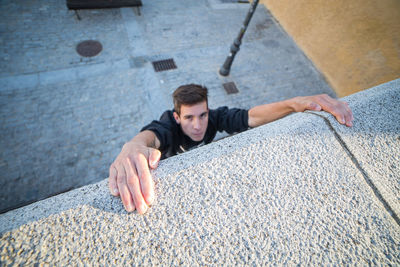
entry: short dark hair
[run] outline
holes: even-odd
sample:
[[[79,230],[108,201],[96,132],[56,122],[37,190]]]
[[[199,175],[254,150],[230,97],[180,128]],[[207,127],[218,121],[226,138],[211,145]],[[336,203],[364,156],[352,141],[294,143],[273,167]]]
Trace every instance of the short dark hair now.
[[[197,104],[206,101],[206,102],[208,106],[208,97],[207,99],[208,89],[205,87],[200,85],[194,84],[190,84],[186,85],[183,85],[179,87],[174,91],[173,96],[173,100],[175,112],[179,115],[180,113],[181,105],[189,105],[189,106]]]

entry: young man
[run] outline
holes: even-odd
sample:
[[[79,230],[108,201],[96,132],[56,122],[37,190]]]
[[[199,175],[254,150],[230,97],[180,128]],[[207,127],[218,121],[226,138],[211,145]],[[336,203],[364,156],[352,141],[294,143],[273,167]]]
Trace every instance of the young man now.
[[[156,169],[159,160],[181,153],[212,141],[218,131],[225,131],[229,133],[239,132],[274,121],[294,112],[302,112],[306,110],[326,111],[334,115],[340,123],[352,127],[353,115],[347,103],[336,100],[326,95],[320,95],[294,98],[279,102],[257,106],[248,110],[223,107],[213,110],[208,110],[207,88],[193,84],[178,87],[173,94],[174,110],[164,112],[159,121],[153,121],[142,129],[140,133],[123,146],[122,150],[110,167],[109,174],[109,187],[112,195],[121,197],[125,209],[129,212],[136,210],[141,214],[145,213],[154,200],[154,183],[149,168]]]

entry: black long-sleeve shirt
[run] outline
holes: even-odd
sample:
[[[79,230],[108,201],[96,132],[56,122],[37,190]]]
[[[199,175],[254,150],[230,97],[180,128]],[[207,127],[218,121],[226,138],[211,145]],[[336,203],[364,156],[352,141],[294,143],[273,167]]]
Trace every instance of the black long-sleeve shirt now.
[[[207,129],[204,138],[200,141],[194,141],[188,136],[184,134],[179,124],[177,124],[173,116],[173,110],[164,111],[159,120],[155,120],[141,129],[141,131],[148,130],[153,131],[159,140],[160,142],[160,150],[162,154],[161,159],[164,159],[200,146],[212,142],[216,135],[217,131],[225,131],[230,134],[244,131],[248,129],[248,110],[233,108],[229,109],[228,107],[221,107],[217,109],[209,111],[209,116]]]

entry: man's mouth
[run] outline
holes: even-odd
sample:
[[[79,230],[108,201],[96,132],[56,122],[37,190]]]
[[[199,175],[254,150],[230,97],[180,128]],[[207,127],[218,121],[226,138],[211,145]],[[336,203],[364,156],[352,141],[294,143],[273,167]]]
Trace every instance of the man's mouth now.
[[[201,131],[200,133],[193,133],[194,136],[198,137],[202,136],[202,135]]]

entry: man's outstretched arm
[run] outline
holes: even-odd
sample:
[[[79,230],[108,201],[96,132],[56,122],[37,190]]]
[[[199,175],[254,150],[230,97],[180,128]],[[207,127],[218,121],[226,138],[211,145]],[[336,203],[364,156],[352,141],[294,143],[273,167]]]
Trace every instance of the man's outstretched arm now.
[[[319,111],[323,110],[332,114],[338,121],[340,123],[350,127],[352,126],[353,116],[352,112],[347,103],[342,101],[337,100],[325,94],[321,95],[298,97],[293,98],[279,102],[252,107],[248,112],[249,116],[249,127],[255,127],[274,121],[294,112],[302,112],[306,110],[310,110]]]
[[[140,214],[146,213],[149,205],[153,203],[155,197],[153,180],[151,176],[149,167],[153,169],[157,167],[161,154],[158,149],[160,146],[160,142],[156,136],[152,131],[147,130],[138,134],[130,141],[123,146],[122,150],[110,167],[109,172],[109,188],[112,195],[116,196],[120,196],[126,210],[130,213],[136,209]]]

